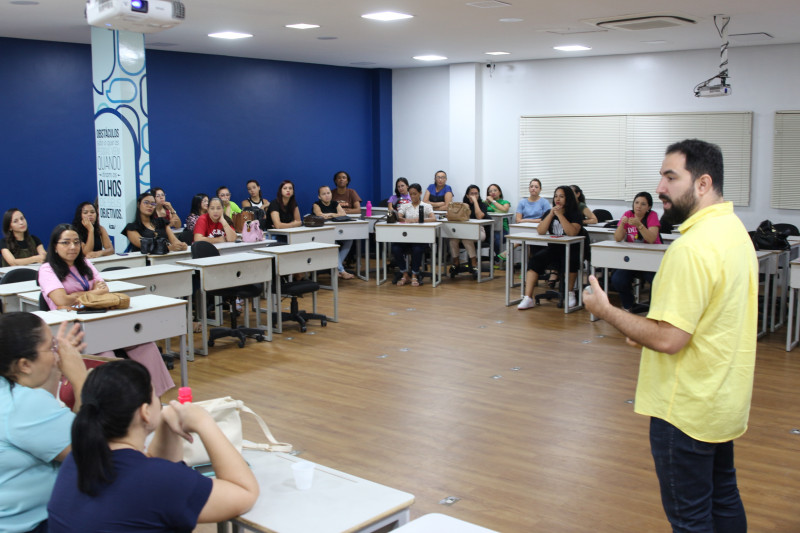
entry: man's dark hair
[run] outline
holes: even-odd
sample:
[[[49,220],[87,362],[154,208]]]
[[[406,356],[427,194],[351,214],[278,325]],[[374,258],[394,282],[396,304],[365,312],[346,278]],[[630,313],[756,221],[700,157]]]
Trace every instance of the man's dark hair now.
[[[702,175],[707,173],[712,179],[713,188],[719,196],[723,196],[723,182],[724,178],[723,165],[723,157],[720,148],[716,144],[710,143],[696,139],[687,139],[671,145],[666,150],[665,155],[676,153],[684,154],[686,159],[685,166],[686,170],[691,173],[693,181]]]

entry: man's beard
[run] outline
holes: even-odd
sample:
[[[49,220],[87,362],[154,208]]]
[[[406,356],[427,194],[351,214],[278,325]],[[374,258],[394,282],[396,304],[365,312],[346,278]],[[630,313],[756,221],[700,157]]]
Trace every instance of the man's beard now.
[[[694,188],[690,187],[682,196],[675,201],[667,195],[660,194],[659,199],[663,202],[669,202],[672,206],[668,208],[664,207],[664,213],[673,225],[678,225],[684,222],[693,212],[697,204],[697,198],[694,192]]]

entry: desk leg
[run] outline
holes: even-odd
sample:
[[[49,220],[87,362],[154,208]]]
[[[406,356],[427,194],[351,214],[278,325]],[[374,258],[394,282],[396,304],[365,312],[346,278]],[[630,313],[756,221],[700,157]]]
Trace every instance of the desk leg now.
[[[509,254],[511,254],[513,249],[512,246],[511,241],[507,238],[506,247],[507,259],[505,273],[505,305],[508,306],[510,305],[510,292],[511,284],[513,281],[513,273],[514,267],[513,256]]]
[[[332,268],[331,271],[333,291],[333,297],[334,311],[333,322],[338,322],[338,275],[336,275],[337,268]]]
[[[794,318],[794,303],[795,289],[791,289],[789,293],[789,301],[788,320],[787,324],[786,349],[787,352],[791,350],[794,346],[792,334],[793,334]]]
[[[561,279],[564,283],[564,313],[567,314],[570,312],[569,307],[569,298],[568,298],[571,287],[569,285],[569,269],[570,249],[571,247],[568,243],[565,247],[565,279]]]
[[[490,262],[489,263],[490,271],[488,280],[493,280],[495,276],[494,271],[495,262],[494,245],[494,239],[495,229],[494,224],[490,224],[489,248],[488,246]]]
[[[202,287],[200,290],[200,308],[198,311],[201,317],[201,345],[198,351],[202,355],[208,355],[208,331],[207,308],[207,296],[205,291]],[[203,281],[203,272],[201,269],[201,288]]]
[[[193,297],[190,295],[187,299],[187,337],[188,343],[186,354],[186,359],[189,361],[194,361],[194,334],[192,316],[192,309]],[[184,352],[183,347],[181,349],[182,354]]]
[[[275,305],[277,321],[277,327],[275,328],[275,332],[282,333],[282,303],[281,286],[280,277],[279,275],[276,283],[275,296],[276,300]]]
[[[583,291],[582,288],[583,284],[584,266],[584,249],[583,242],[581,242],[579,248],[579,269],[576,278],[576,284],[575,289],[577,292],[577,306],[574,310],[580,310],[583,306],[582,295]]]
[[[765,335],[768,330],[768,323],[769,307],[770,289],[772,282],[771,274],[768,268],[766,273],[765,271],[764,291],[762,309],[762,326],[760,331],[757,336],[759,338]]]
[[[192,329],[191,314],[191,310],[189,312],[189,320],[187,328],[189,331],[184,335],[180,337],[179,348],[180,350],[179,355],[179,359],[181,379],[181,386],[184,387],[188,386],[187,348],[187,338],[191,338],[193,334],[191,330]],[[191,307],[187,301],[187,308],[191,309]]]
[[[439,246],[441,242],[441,235],[438,239],[435,237],[432,244],[432,255],[431,259],[432,277],[432,286],[435,287],[441,282],[441,251],[443,247]]]
[[[267,337],[266,335],[267,340],[271,342],[273,339],[273,323],[272,312],[273,308],[272,285],[272,280],[268,280],[265,285],[266,289],[265,296],[265,300],[267,312],[267,328],[266,326]]]

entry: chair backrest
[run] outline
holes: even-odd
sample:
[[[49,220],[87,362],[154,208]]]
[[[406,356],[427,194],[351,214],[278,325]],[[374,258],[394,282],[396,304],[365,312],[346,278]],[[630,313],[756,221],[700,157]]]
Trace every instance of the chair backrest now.
[[[42,311],[48,311],[51,309],[50,308],[46,301],[43,293],[40,293],[39,300],[39,310]]]
[[[778,233],[786,234],[788,232],[788,236],[800,236],[800,231],[795,225],[787,223],[775,223],[773,226]]]
[[[0,284],[5,284],[37,280],[38,276],[38,271],[30,268],[16,268],[6,273],[0,280]]]
[[[191,255],[193,259],[219,256],[220,254],[216,247],[213,244],[206,241],[200,241],[194,242],[191,246]]]
[[[593,212],[599,223],[608,221],[613,219],[612,214],[608,210],[602,209],[595,209]]]
[[[131,267],[120,265],[116,265],[118,266],[112,266],[102,269],[102,272],[106,272],[118,270],[122,270],[130,268]]]
[[[388,207],[388,198],[384,199],[383,199],[378,202],[377,207]]]

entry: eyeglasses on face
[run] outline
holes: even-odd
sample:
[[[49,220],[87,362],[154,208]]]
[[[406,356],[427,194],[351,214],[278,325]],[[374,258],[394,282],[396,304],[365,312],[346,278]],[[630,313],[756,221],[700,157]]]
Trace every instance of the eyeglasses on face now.
[[[157,205],[156,202],[150,201],[143,201],[142,204],[147,206],[154,207]]]

